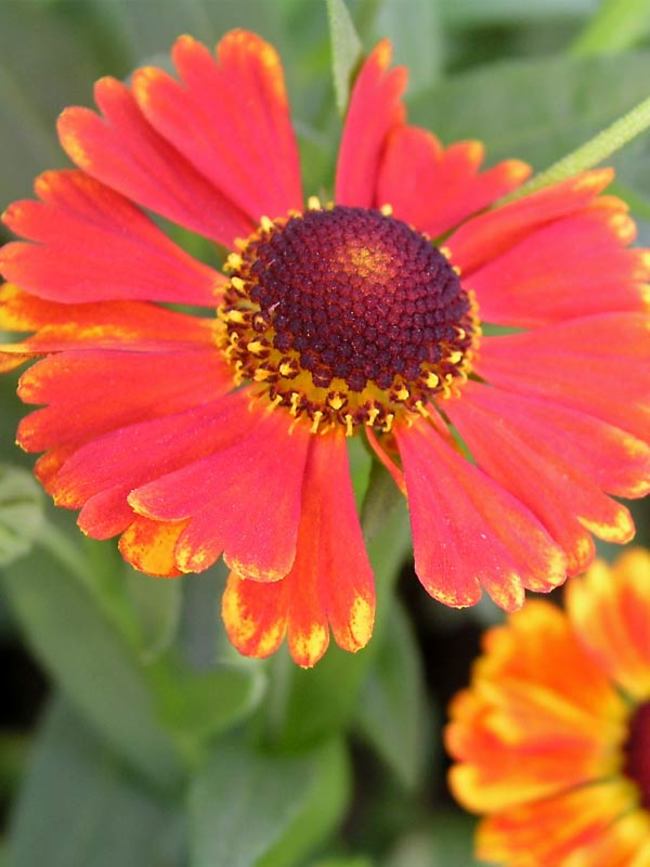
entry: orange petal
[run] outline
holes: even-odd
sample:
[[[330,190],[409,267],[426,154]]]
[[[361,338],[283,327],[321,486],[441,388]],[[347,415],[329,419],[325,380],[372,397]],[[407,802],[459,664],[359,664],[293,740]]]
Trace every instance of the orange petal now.
[[[601,667],[630,695],[639,701],[650,700],[650,552],[642,549],[633,549],[622,554],[612,570],[602,561],[597,561],[583,578],[574,579],[567,589],[567,606],[570,618],[583,644]]]
[[[330,626],[338,646],[353,653],[366,645],[372,633],[375,606],[373,580],[358,519],[350,477],[344,436],[334,434],[312,439],[305,475],[302,510],[295,561],[289,574],[281,581],[270,585],[231,574],[222,605],[225,626],[232,642],[243,654],[256,656],[267,655],[275,650],[286,633],[291,654],[295,662],[304,667],[312,667],[321,657],[328,647]]]
[[[273,47],[258,36],[244,30],[232,30],[218,43],[216,61],[205,46],[188,36],[181,36],[173,48],[173,58],[181,78],[180,83],[160,69],[150,67],[135,71],[133,78],[133,93],[141,110],[154,129],[176,148],[191,165],[256,222],[263,216],[282,216],[291,208],[302,209],[302,194],[297,147],[290,120],[288,101],[280,59]]]
[[[623,781],[616,780],[582,787],[543,801],[535,801],[485,819],[479,827],[477,835],[477,855],[481,860],[520,865],[524,867],[566,867],[570,855],[584,847],[594,846],[607,835],[612,824],[619,820],[634,804],[634,788]]]
[[[174,549],[180,535],[185,527],[185,522],[173,523],[156,522],[140,516],[133,516],[133,521],[120,537],[119,549],[125,560],[135,568],[150,575],[161,577],[176,577],[182,574],[175,565]]]
[[[103,116],[83,107],[67,108],[58,118],[58,132],[62,146],[72,161],[85,172],[128,198],[181,225],[231,247],[236,237],[247,237],[253,229],[253,223],[203,175],[199,172],[149,124],[137,104],[128,86],[108,76],[95,84],[95,100]]]
[[[650,250],[626,249],[636,230],[623,201],[610,197],[599,197],[583,210],[541,226],[501,255],[495,257],[471,275],[471,287],[476,293],[483,321],[521,327],[538,326],[576,317],[616,311],[645,311],[650,303],[650,294],[646,284],[650,278]]]
[[[136,512],[156,520],[167,521],[191,519],[176,548],[177,565],[184,571],[201,571],[209,567],[224,551],[229,565],[240,574],[250,574],[261,580],[277,580],[288,574],[294,559],[300,512],[300,496],[309,437],[308,428],[298,425],[291,430],[293,420],[286,412],[257,410],[250,413],[255,426],[227,447],[133,490],[128,501]]]
[[[468,383],[459,400],[449,400],[445,408],[481,468],[528,507],[567,553],[569,570],[575,574],[590,564],[593,550],[588,530],[609,541],[623,543],[632,539],[634,527],[630,514],[624,506],[605,496],[593,477],[604,473],[595,460],[604,458],[594,439],[594,461],[587,457],[591,442],[583,436],[582,451],[574,461],[570,452],[581,452],[578,443],[572,447],[571,414],[548,403],[536,402],[476,383]],[[650,463],[650,448],[646,456],[646,466],[636,460],[637,483],[643,485]],[[617,464],[611,474],[619,475],[620,448],[612,448],[607,465]],[[581,429],[600,429],[597,420],[590,426],[588,416]],[[561,427],[554,429],[554,419],[559,419]],[[582,416],[577,414],[578,436]],[[642,456],[645,444],[638,442]]]
[[[627,735],[628,708],[607,678],[580,645],[565,614],[554,606],[535,599],[509,618],[507,625],[491,629],[484,638],[484,654],[474,667],[472,687],[455,698],[450,707],[451,722],[445,733],[447,748],[460,763],[452,769],[450,779],[456,797],[470,809],[489,812],[501,811],[620,771],[623,743]]]
[[[518,501],[444,442],[437,432],[425,422],[415,422],[411,428],[395,427],[395,434],[403,464],[413,536],[416,572],[429,593],[446,604],[460,607],[475,604],[481,596],[481,584],[501,607],[512,610],[523,604],[524,587],[546,591],[562,582],[565,576],[565,558],[532,514]]]
[[[216,288],[224,282],[223,276],[194,259],[169,240],[155,224],[125,198],[80,171],[51,171],[40,176],[35,183],[35,190],[41,201],[18,201],[9,206],[2,219],[15,233],[38,243],[11,243],[0,249],[0,269],[5,277],[38,296],[65,303],[123,299],[148,300],[217,306]]]
[[[462,226],[445,242],[452,252],[454,262],[460,267],[465,276],[484,264],[495,259],[543,225],[584,208],[613,180],[614,170],[605,168],[586,172],[473,218]]]
[[[530,173],[530,167],[516,159],[500,163],[487,171],[479,172],[484,153],[482,145],[476,141],[458,142],[444,150],[433,134],[416,126],[400,125],[390,133],[382,158],[377,187],[377,200],[379,204],[390,203],[396,217],[406,221],[434,238],[448,231],[473,214],[483,209],[522,183]]]
[[[407,71],[400,67],[389,70],[392,52],[389,40],[381,40],[369,55],[357,77],[352,93],[344,127],[337,164],[335,197],[338,204],[365,207],[384,204],[376,201],[376,187],[381,155],[389,131],[404,120],[405,110],[401,98],[406,86]]]
[[[475,371],[490,383],[512,391],[549,400],[594,416],[626,431],[645,441],[650,427],[650,386],[646,372],[650,357],[650,323],[646,315],[638,313],[609,313],[575,319],[525,332],[483,338],[475,363]]]

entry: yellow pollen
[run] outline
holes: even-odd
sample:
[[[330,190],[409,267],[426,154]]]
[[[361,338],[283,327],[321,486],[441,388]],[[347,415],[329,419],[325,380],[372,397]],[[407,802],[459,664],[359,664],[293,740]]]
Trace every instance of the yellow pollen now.
[[[260,367],[255,370],[253,377],[255,381],[264,381],[273,375],[273,371]]]
[[[247,343],[246,347],[248,351],[256,355],[260,355],[264,352],[265,348],[264,344],[258,340]]]
[[[393,206],[387,203],[380,207],[380,211],[382,215],[388,217],[392,216],[393,212]]]
[[[427,387],[431,389],[435,389],[439,385],[440,379],[435,373],[429,372],[425,379],[425,383]]]
[[[457,326],[456,329],[456,333],[459,339],[463,340],[466,336],[466,330],[461,327]]]
[[[350,437],[353,436],[354,430],[354,421],[352,415],[348,413],[345,415],[344,419],[346,426],[346,437]]]
[[[301,396],[299,392],[292,392],[290,399],[290,411],[291,415],[296,415],[298,410],[298,406],[301,400]]]
[[[461,274],[461,270],[459,266],[455,265],[451,267],[453,271],[457,276],[460,276]]]
[[[323,416],[323,412],[319,410],[314,413],[314,415],[310,431],[313,434],[317,433],[320,422]]]
[[[386,417],[385,422],[381,430],[385,433],[389,433],[392,428],[394,417],[394,413],[389,413]]]
[[[330,407],[336,411],[340,410],[344,406],[345,401],[340,394],[336,393],[328,399],[328,403]]]
[[[240,310],[235,309],[228,311],[224,314],[224,318],[230,322],[240,324],[244,324],[246,320],[244,314]],[[231,339],[234,335],[231,335]]]
[[[281,404],[283,399],[282,395],[277,394],[268,405],[268,411],[271,411],[280,404]]]
[[[442,246],[438,248],[438,249],[441,255],[442,255],[448,260],[450,260],[451,256],[451,251],[448,247],[444,246]]]
[[[369,411],[368,418],[366,424],[369,426],[373,426],[380,412],[379,408],[373,406]]]
[[[403,386],[396,392],[395,396],[396,400],[401,401],[405,401],[410,397],[410,393],[408,389],[404,386]]]
[[[278,369],[281,375],[285,377],[288,377],[296,372],[293,363],[289,361],[290,362],[285,362],[281,363]]]
[[[322,210],[322,205],[320,199],[316,196],[311,196],[308,198],[307,205],[309,210]]]
[[[226,266],[228,270],[236,270],[242,267],[243,261],[242,257],[237,253],[230,253],[226,261]]]
[[[420,414],[425,418],[429,418],[429,413],[421,400],[415,402],[415,407]]]
[[[231,285],[237,290],[244,291],[246,287],[245,281],[240,278],[236,276],[231,278]]]
[[[260,224],[261,227],[264,232],[270,232],[273,228],[273,221],[267,216],[265,215],[261,217]]]
[[[463,355],[461,351],[456,350],[451,353],[448,357],[449,363],[456,364],[461,361]]]

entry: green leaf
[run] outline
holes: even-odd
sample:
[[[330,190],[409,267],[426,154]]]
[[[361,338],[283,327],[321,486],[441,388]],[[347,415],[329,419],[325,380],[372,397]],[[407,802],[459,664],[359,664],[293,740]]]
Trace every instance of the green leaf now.
[[[572,46],[572,53],[577,56],[617,53],[633,47],[650,34],[650,0],[604,0],[595,15],[590,18],[586,26]]]
[[[393,771],[406,789],[415,789],[427,767],[427,745],[430,728],[430,713],[426,700],[426,693],[419,650],[408,617],[397,600],[393,600],[389,614],[388,622],[369,674],[362,687],[358,706],[357,719],[364,734]]]
[[[473,856],[473,842],[476,820],[458,811],[438,810],[427,818],[426,829],[411,831],[399,840],[390,855],[382,864],[386,867],[452,867],[478,867],[479,863]]]
[[[439,77],[443,63],[443,35],[441,27],[440,6],[439,0],[409,0],[406,7],[404,0],[381,0],[374,28],[375,38],[390,37],[394,50],[395,63],[408,66],[409,82],[409,93],[414,94],[430,86]]]
[[[4,571],[4,586],[11,605],[35,654],[43,666],[58,683],[66,696],[113,748],[142,773],[161,786],[170,786],[177,782],[182,772],[182,766],[174,743],[157,718],[150,687],[143,666],[122,634],[99,607],[90,589],[80,581],[63,562],[50,556],[41,548],[35,548],[29,556],[13,564]]]
[[[347,757],[341,742],[333,741],[302,755],[265,754],[239,740],[221,741],[215,749],[206,765],[194,779],[189,796],[190,867],[215,867],[222,864],[231,867],[288,867],[299,862],[336,825],[347,802],[348,788]]]
[[[358,510],[362,505],[369,485],[372,463],[373,459],[369,451],[364,445],[360,437],[353,437],[348,444],[348,450],[351,476]]]
[[[412,120],[430,128],[446,142],[467,138],[480,138],[486,145],[489,162],[509,157],[518,157],[528,161],[538,168],[546,167],[581,145],[648,96],[650,76],[650,52],[615,57],[579,58],[564,57],[540,60],[502,62],[451,77],[413,101],[411,109]],[[627,148],[615,163],[619,167],[622,181],[639,166],[637,187],[650,194],[650,176],[647,171],[646,139]]]
[[[329,857],[319,860],[308,867],[375,867],[375,863],[368,857],[362,855],[360,856],[337,856]]]
[[[179,659],[171,649],[153,662],[145,644],[133,640],[132,630],[126,628],[118,606],[104,604],[104,594],[96,592],[91,569],[78,549],[62,534],[48,525],[39,540],[47,546],[51,556],[37,548],[28,559],[6,571],[5,579],[9,599],[36,655],[71,701],[97,730],[132,766],[160,786],[173,786],[184,774],[186,764],[195,764],[204,752],[208,740],[251,713],[261,701],[266,681],[262,668],[242,661],[215,663],[213,657],[202,671]],[[122,575],[119,565],[112,577],[118,586]],[[150,579],[139,576],[145,584]]]
[[[142,650],[142,657],[145,662],[153,661],[169,648],[178,630],[182,601],[182,582],[178,581],[153,578],[136,571],[125,563],[122,568],[124,572],[126,599],[134,613],[137,621],[139,640]]]
[[[441,12],[446,22],[453,25],[466,27],[487,26],[498,24],[506,25],[534,23],[549,20],[570,19],[593,12],[594,0],[528,0],[524,3],[519,0],[449,0],[440,0]]]
[[[332,69],[337,107],[342,116],[345,112],[349,97],[352,76],[361,58],[362,52],[362,46],[349,12],[343,0],[326,0],[330,32],[332,59]]]
[[[208,741],[249,715],[260,703],[264,695],[266,684],[266,675],[260,666],[243,660],[232,663],[220,662],[205,670],[192,670],[179,659],[169,656],[162,659],[148,670],[148,678],[154,689],[158,711],[162,722],[175,733],[175,739],[182,747],[187,758],[194,763],[201,760]]]
[[[175,811],[145,788],[141,787],[71,707],[58,698],[49,708],[37,737],[29,769],[19,796],[10,833],[10,862],[13,867],[116,867],[168,867],[181,861],[181,823]]]
[[[30,472],[23,469],[0,463],[0,567],[6,566],[29,551],[42,528],[44,519],[43,498],[41,490]]]

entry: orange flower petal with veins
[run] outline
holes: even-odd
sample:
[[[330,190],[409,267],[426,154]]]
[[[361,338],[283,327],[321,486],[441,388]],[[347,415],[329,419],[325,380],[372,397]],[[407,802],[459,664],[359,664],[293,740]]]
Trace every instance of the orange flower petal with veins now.
[[[328,647],[330,626],[338,646],[353,653],[365,646],[372,633],[375,606],[373,580],[358,520],[349,473],[346,444],[343,437],[334,435],[316,439],[311,446],[305,473],[303,503],[295,561],[289,575],[274,584],[262,583],[244,575],[231,573],[222,603],[224,621],[230,640],[245,655],[264,656],[275,651],[285,636],[294,661],[304,667],[312,667],[320,658]]]

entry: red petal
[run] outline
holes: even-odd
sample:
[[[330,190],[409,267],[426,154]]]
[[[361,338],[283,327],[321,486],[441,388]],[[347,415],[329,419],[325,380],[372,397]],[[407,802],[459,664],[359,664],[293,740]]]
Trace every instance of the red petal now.
[[[606,476],[608,471],[615,476],[619,473],[618,460],[630,460],[629,445],[642,444],[623,433],[615,440],[616,430],[593,419],[533,400],[529,400],[475,383],[466,383],[461,399],[446,402],[445,410],[465,441],[480,467],[530,509],[567,553],[570,572],[576,573],[587,567],[593,555],[593,546],[587,529],[607,541],[622,543],[629,541],[634,532],[634,525],[627,509],[604,495],[595,480],[599,475]],[[616,444],[605,465],[597,463],[603,456],[602,439],[607,447],[607,437]],[[650,450],[645,449],[645,465],[650,468]],[[593,436],[594,449],[590,455],[589,432]],[[632,464],[639,470],[638,457],[632,454]],[[572,423],[576,424],[576,437],[572,440]],[[601,445],[596,438],[600,434]]]
[[[78,170],[43,173],[35,182],[35,190],[41,201],[20,201],[10,205],[2,219],[16,234],[29,238],[39,244],[11,243],[0,250],[0,267],[5,277],[40,297],[65,302],[129,299],[153,300],[216,306],[215,290],[226,278],[192,258],[174,244],[140,211],[124,198]]]
[[[393,127],[403,122],[406,113],[401,98],[407,82],[407,71],[400,67],[388,71],[392,52],[390,42],[382,39],[369,55],[357,77],[352,93],[343,132],[337,165],[335,198],[338,204],[366,207],[377,205],[375,194],[380,159],[387,135]]]
[[[0,291],[0,326],[11,331],[39,330],[20,344],[0,344],[0,354],[27,356],[74,349],[107,349],[144,352],[173,351],[214,347],[214,320],[200,318],[170,311],[145,302],[131,301],[107,301],[84,304],[62,304],[37,298],[22,292],[10,284],[5,284]]]
[[[211,565],[224,550],[230,566],[241,574],[249,574],[261,580],[277,580],[288,573],[294,560],[300,510],[300,494],[310,434],[300,425],[290,431],[294,419],[281,410],[269,413],[251,412],[255,428],[227,448],[133,491],[128,500],[136,512],[157,520],[170,521],[192,518],[177,545],[177,565],[184,571],[201,571]]]
[[[650,446],[621,429],[593,417],[539,398],[506,392],[497,388],[488,388],[472,381],[464,386],[461,399],[445,403],[445,410],[454,415],[465,399],[490,411],[518,430],[522,438],[536,446],[540,441],[544,448],[563,458],[582,475],[590,478],[597,486],[614,495],[627,498],[640,498],[650,492]]]
[[[539,396],[597,417],[645,440],[649,429],[650,385],[646,371],[650,355],[649,324],[646,315],[631,313],[612,313],[573,320],[527,332],[483,339],[475,364],[476,371],[491,383],[519,393]]]
[[[613,177],[613,169],[599,169],[587,172],[519,199],[509,204],[474,218],[462,226],[445,242],[452,252],[454,261],[465,274],[474,270],[497,257],[541,226],[551,221],[580,210],[589,204],[601,190],[610,183]]]
[[[61,144],[72,161],[90,175],[138,203],[184,226],[231,247],[235,238],[248,236],[254,227],[246,216],[213,186],[210,181],[187,162],[184,157],[153,129],[142,114],[128,87],[113,78],[102,78],[95,85],[95,101],[103,114],[103,118],[87,108],[75,107],[66,109],[59,117],[58,128]]]
[[[121,427],[78,447],[55,474],[49,473],[47,488],[58,504],[70,508],[84,507],[79,522],[86,533],[105,537],[123,529],[130,521],[124,523],[126,497],[134,488],[146,484],[218,451],[229,447],[248,432],[256,420],[247,410],[246,396],[238,392],[187,411]],[[111,533],[107,530],[116,526]]]
[[[519,502],[445,443],[440,435],[425,422],[415,422],[411,428],[396,427],[395,432],[404,468],[413,537],[416,573],[429,593],[446,604],[460,607],[475,604],[481,597],[481,584],[501,607],[512,610],[523,604],[523,587],[546,592],[562,582],[565,576],[565,563],[563,555],[531,513]]]
[[[5,277],[36,295],[56,301],[92,301],[125,298],[165,301],[216,306],[215,290],[226,279],[185,253],[168,239],[156,226],[126,199],[81,172],[46,172],[36,180],[35,189],[41,201],[14,202],[3,215],[3,221],[17,234],[39,242],[35,244],[14,243],[5,245],[0,252],[0,265]]]
[[[530,167],[517,160],[509,160],[481,173],[477,170],[483,160],[484,150],[482,145],[476,141],[459,142],[444,150],[434,134],[417,127],[404,125],[394,129],[388,138],[379,172],[377,202],[391,204],[395,215],[434,237],[446,232],[474,213],[481,210],[521,184],[530,175]]]
[[[644,284],[650,277],[650,250],[627,250],[625,246],[635,235],[635,226],[626,213],[627,207],[620,200],[604,197],[594,201],[588,208],[539,228],[509,250],[472,274],[471,287],[476,292],[482,318],[487,321],[516,326],[538,326],[569,318],[612,311],[645,310],[648,304],[648,292]]]
[[[60,444],[91,439],[110,430],[147,419],[179,412],[215,398],[232,388],[232,376],[217,352],[199,349],[165,354],[90,350],[83,352],[66,352],[46,357],[28,369],[19,380],[18,394],[24,402],[50,405],[27,416],[20,424],[18,438],[20,445],[28,451],[40,451]]]
[[[234,30],[227,34],[217,45],[217,62],[205,46],[188,36],[180,37],[173,49],[173,57],[181,79],[180,84],[161,70],[151,67],[136,71],[133,78],[133,92],[141,110],[155,129],[182,154],[187,161],[256,222],[264,215],[282,216],[291,208],[302,209],[302,196],[298,153],[290,118],[288,101],[280,59],[272,46],[254,34],[243,30]]]
[[[357,514],[350,476],[345,439],[337,434],[313,439],[305,471],[303,502],[295,561],[289,574],[278,583],[265,584],[231,574],[222,607],[224,620],[231,641],[245,655],[262,656],[274,651],[287,631],[290,652],[295,662],[304,667],[312,667],[320,658],[328,647],[330,625],[338,645],[347,651],[356,652],[368,642],[372,632],[375,605],[373,579]]]

